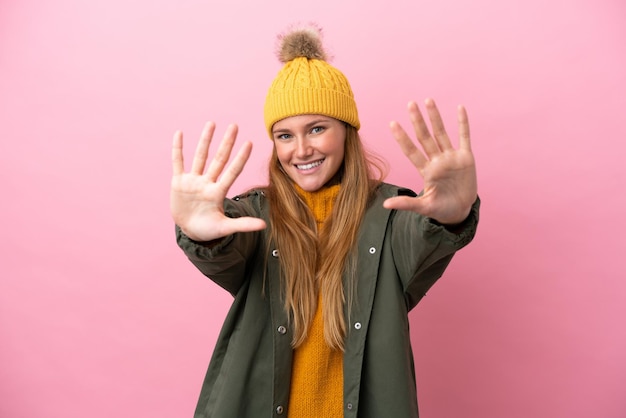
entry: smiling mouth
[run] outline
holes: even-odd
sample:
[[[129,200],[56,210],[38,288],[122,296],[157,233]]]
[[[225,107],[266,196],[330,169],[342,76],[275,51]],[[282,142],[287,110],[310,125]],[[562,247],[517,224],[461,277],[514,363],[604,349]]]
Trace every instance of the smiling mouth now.
[[[298,165],[298,164],[295,165],[297,169],[302,170],[309,170],[318,166],[322,164],[324,160],[325,159],[322,159],[311,163]]]

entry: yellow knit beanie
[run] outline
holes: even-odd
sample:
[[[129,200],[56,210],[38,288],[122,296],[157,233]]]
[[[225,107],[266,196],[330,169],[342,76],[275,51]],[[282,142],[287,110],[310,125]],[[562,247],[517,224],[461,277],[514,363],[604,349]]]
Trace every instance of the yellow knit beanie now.
[[[326,54],[321,44],[321,30],[313,26],[304,28],[294,29],[284,35],[279,36],[278,58],[284,65],[270,87],[266,99],[264,111],[265,124],[270,137],[272,139],[272,128],[275,123],[287,117],[304,114],[318,114],[328,116],[346,122],[359,130],[360,126],[357,109],[352,90],[348,81],[342,72],[328,63]]]

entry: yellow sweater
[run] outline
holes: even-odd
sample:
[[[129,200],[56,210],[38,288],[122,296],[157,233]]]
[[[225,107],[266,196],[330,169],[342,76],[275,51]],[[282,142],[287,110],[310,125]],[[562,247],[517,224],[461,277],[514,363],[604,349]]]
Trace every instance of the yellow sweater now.
[[[343,353],[338,350],[332,350],[327,344],[324,338],[324,327],[322,311],[322,302],[321,291],[318,295],[318,305],[306,339],[294,352],[288,414],[288,418],[335,418],[343,416]],[[322,227],[327,217],[331,213],[334,201],[339,191],[339,185],[333,185],[312,193],[296,188],[313,213],[319,231]]]

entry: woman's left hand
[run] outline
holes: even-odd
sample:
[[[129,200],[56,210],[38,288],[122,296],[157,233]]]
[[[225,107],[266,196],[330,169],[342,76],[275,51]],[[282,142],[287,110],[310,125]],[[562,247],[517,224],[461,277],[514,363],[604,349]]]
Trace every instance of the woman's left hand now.
[[[401,126],[396,122],[391,122],[390,129],[405,155],[409,158],[424,179],[423,193],[418,197],[399,196],[387,199],[384,203],[385,208],[412,211],[429,217],[444,225],[452,225],[460,223],[466,219],[477,196],[477,180],[475,162],[471,149],[468,117],[464,107],[458,106],[459,148],[455,149],[451,143],[436,105],[432,99],[427,99],[425,104],[432,127],[432,136],[416,102],[410,102],[408,106],[409,115],[417,138],[423,150],[419,149]]]

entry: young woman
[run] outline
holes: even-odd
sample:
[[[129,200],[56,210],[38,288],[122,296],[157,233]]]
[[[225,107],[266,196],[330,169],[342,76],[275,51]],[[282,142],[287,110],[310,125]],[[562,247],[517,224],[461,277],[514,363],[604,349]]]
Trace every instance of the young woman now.
[[[456,251],[472,241],[478,221],[478,201],[474,158],[471,152],[467,114],[461,106],[458,112],[460,143],[458,150],[452,146],[433,100],[425,102],[433,133],[428,128],[416,103],[410,103],[408,109],[422,152],[395,121],[390,131],[423,178],[425,188],[419,196],[407,189],[383,183],[381,171],[365,152],[358,134],[360,123],[352,91],[344,74],[327,62],[317,29],[295,30],[281,38],[279,57],[284,64],[268,91],[265,108],[265,125],[274,145],[270,161],[268,186],[228,199],[226,195],[249,157],[252,145],[246,142],[228,165],[238,127],[229,126],[211,162],[206,166],[215,124],[206,123],[189,172],[184,172],[181,132],[174,134],[171,210],[180,247],[199,270],[235,297],[215,347],[194,417],[244,418],[273,417],[395,417],[418,417],[418,411],[408,313],[442,274]]]

